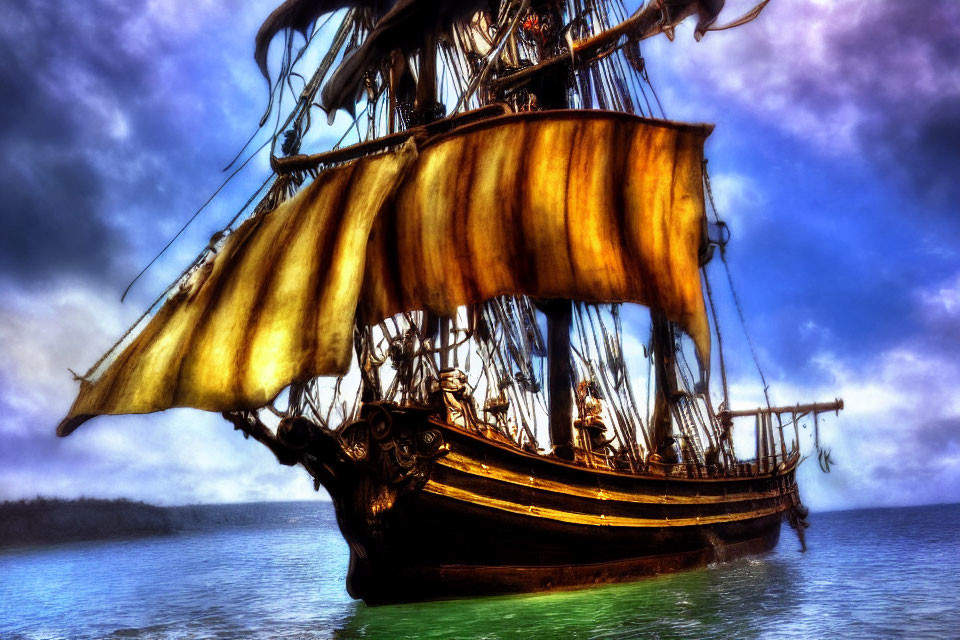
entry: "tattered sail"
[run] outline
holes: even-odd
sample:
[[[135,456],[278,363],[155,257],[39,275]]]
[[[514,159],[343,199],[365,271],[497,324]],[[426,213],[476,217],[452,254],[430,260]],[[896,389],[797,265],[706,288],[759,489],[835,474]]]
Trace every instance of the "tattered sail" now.
[[[709,353],[708,327],[700,287],[698,258],[704,225],[701,173],[702,145],[711,128],[647,120],[618,113],[559,111],[510,115],[467,126],[425,144],[418,155],[412,146],[321,172],[313,184],[272,212],[254,217],[229,236],[211,262],[201,268],[104,370],[81,384],[79,397],[57,432],[63,436],[95,415],[155,412],[180,405],[214,411],[251,409],[265,405],[290,383],[348,370],[355,315],[368,324],[405,310],[428,309],[440,314],[505,293],[600,302],[632,301],[660,308],[692,336],[705,362]]]
[[[364,247],[374,218],[416,156],[412,144],[395,153],[360,160],[322,172],[312,184],[268,214],[253,217],[228,236],[222,248],[165,303],[144,329],[102,372],[93,371],[93,379],[82,381],[78,398],[58,428],[58,435],[67,435],[86,420],[101,414],[152,413],[176,406],[215,411],[258,408],[270,402],[289,382],[347,370],[350,362],[356,303],[362,281]]]

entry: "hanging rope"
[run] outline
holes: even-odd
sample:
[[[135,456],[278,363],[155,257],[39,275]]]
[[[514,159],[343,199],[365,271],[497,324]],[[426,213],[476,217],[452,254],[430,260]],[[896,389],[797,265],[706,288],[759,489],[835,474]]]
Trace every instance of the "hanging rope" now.
[[[717,343],[723,393],[723,402],[725,410],[730,408],[729,397],[729,391],[722,339],[718,317],[707,272],[704,265],[701,270],[712,316]]]
[[[719,244],[721,261],[723,265],[735,305],[753,360],[762,383],[765,400],[768,408],[772,406],[769,394],[769,386],[761,367],[757,351],[747,326],[741,302],[734,283],[732,273],[726,259],[726,241]],[[704,181],[709,202],[716,223],[721,223],[714,199],[709,174],[707,170],[707,160],[704,158],[703,167]]]

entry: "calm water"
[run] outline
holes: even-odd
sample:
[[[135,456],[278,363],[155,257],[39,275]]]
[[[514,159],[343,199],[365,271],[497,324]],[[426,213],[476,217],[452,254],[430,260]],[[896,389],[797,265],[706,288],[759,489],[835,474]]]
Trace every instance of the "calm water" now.
[[[350,599],[344,591],[347,552],[327,503],[268,505],[268,525],[227,526],[162,537],[0,550],[0,638],[490,638],[897,638],[960,638],[960,505],[815,514],[808,532],[809,553],[800,554],[794,533],[785,526],[779,549],[766,556],[633,583],[571,592],[371,608]]]

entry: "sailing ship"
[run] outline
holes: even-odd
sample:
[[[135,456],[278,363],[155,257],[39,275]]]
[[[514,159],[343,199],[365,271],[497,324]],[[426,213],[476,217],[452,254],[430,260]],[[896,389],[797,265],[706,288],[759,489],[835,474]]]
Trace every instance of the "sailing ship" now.
[[[268,447],[283,465],[302,465],[329,493],[350,552],[347,591],[370,604],[575,587],[637,578],[771,550],[777,544],[783,519],[802,533],[807,513],[799,499],[800,418],[842,409],[842,401],[733,410],[707,268],[716,252],[724,258],[725,226],[707,219],[704,144],[713,127],[655,118],[656,94],[649,83],[639,43],[696,16],[695,36],[754,20],[766,3],[722,28],[715,25],[723,0],[652,0],[629,15],[619,0],[508,0],[486,3],[427,0],[288,0],[270,15],[258,34],[255,58],[267,76],[267,49],[275,34],[286,33],[281,74],[271,86],[271,109],[302,79],[294,108],[273,134],[272,175],[248,216],[222,230],[145,316],[81,379],[78,398],[57,431],[64,437],[95,415],[157,412],[176,406],[219,412],[238,430]],[[310,155],[300,149],[320,109],[355,113],[358,101],[365,106],[353,120],[360,141]],[[624,313],[638,325],[639,309],[649,309],[649,339],[634,359],[624,354]],[[751,418],[755,445],[746,460],[734,451],[733,424]],[[321,19],[341,21],[324,55],[305,56],[321,30]],[[709,384],[713,360],[721,371],[722,403],[715,407]],[[310,77],[300,67],[311,57],[320,61]],[[294,48],[295,33],[307,35],[307,46]],[[817,439],[821,465],[830,464]]]

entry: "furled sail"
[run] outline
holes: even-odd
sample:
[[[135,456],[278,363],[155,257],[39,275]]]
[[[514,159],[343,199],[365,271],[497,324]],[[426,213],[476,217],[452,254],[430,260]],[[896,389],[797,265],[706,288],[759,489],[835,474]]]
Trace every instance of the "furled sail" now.
[[[705,228],[701,175],[702,146],[711,127],[647,120],[619,113],[560,111],[509,115],[466,126],[424,144],[419,154],[411,142],[398,150],[323,171],[311,185],[272,212],[251,218],[227,238],[221,249],[166,302],[138,335],[81,383],[79,396],[57,432],[64,436],[95,415],[153,412],[180,406],[216,411],[250,409],[265,405],[290,383],[349,369],[355,317],[370,324],[400,311],[425,308],[440,314],[505,293],[600,302],[629,301],[657,307],[692,336],[703,359],[709,356],[709,333],[700,286],[698,256]]]

